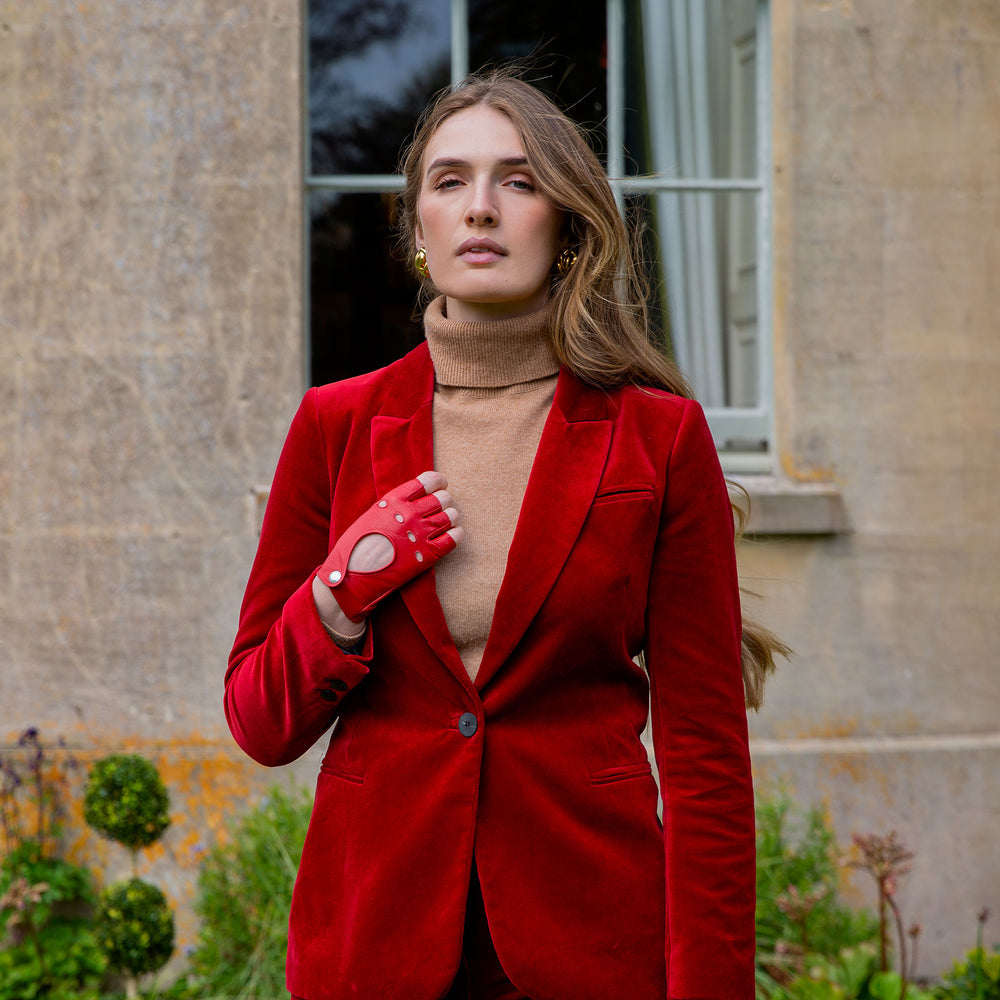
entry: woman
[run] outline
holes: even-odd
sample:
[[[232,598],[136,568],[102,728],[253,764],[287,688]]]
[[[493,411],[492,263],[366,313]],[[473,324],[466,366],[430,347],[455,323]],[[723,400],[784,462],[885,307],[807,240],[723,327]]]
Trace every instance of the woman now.
[[[539,91],[505,74],[471,79],[426,111],[404,163],[403,239],[427,288],[438,293],[425,312],[426,343],[384,370],[307,392],[279,460],[227,676],[226,715],[238,744],[266,766],[292,762],[335,724],[323,762],[291,913],[287,985],[300,998],[531,998],[541,1000],[751,997],[753,993],[754,823],[741,662],[751,703],[777,646],[763,630],[741,629],[731,507],[710,432],[678,373],[650,343],[646,311],[628,239],[598,161],[573,125]],[[649,703],[664,806],[660,827],[655,780],[640,739]]]

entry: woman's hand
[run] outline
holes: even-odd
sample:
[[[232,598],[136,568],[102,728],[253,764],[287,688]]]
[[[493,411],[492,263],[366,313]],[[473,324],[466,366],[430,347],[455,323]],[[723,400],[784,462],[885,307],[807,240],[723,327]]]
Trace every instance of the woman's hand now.
[[[313,579],[312,590],[321,620],[332,630],[347,639],[358,638],[364,633],[364,621],[370,611],[384,598],[429,568],[461,541],[463,530],[458,524],[458,511],[452,506],[446,478],[436,471],[428,471],[388,493],[356,520],[338,540],[323,566]]]

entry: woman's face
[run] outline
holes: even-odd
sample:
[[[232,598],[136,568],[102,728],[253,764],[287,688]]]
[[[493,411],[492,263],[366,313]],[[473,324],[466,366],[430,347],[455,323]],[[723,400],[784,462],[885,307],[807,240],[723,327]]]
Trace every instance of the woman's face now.
[[[447,317],[462,321],[509,318],[538,309],[548,294],[551,270],[560,247],[560,231],[564,216],[537,188],[516,127],[502,112],[479,104],[450,116],[434,132],[423,154],[421,183],[417,206],[416,244],[426,249],[428,269],[436,287],[446,296]]]

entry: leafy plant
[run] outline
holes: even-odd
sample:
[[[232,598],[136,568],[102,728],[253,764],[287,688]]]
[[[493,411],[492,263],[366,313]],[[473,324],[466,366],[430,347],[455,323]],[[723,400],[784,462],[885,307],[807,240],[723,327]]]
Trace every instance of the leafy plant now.
[[[44,923],[59,904],[65,904],[62,909],[82,908],[79,904],[90,904],[94,902],[93,882],[90,872],[86,869],[60,858],[35,856],[34,845],[26,845],[4,858],[0,870],[0,891],[6,892],[19,880],[31,886],[44,886],[34,908],[36,918]]]
[[[984,926],[989,917],[989,910],[985,908],[978,913],[977,942],[976,947],[969,951],[964,958],[955,962],[952,968],[942,977],[942,981],[933,994],[935,1000],[1000,1000],[1000,948],[996,947],[988,953],[983,947]]]
[[[0,950],[0,1000],[97,1000],[100,980],[106,964],[93,933],[83,922],[54,919],[36,928],[30,938]]]
[[[938,1000],[1000,1000],[1000,950],[995,948],[989,952],[978,948],[970,950],[964,958],[956,961],[951,970],[944,974],[941,984],[936,988],[933,995]]]
[[[900,879],[910,871],[913,854],[899,840],[895,830],[886,835],[854,835],[853,842],[860,855],[860,859],[850,862],[852,866],[868,872],[876,882],[878,893],[879,945],[879,968],[881,972],[888,972],[889,938],[889,912],[896,926],[900,969],[905,995],[905,984],[911,969],[907,962],[906,936],[903,930],[903,923],[896,896]],[[914,942],[919,932],[918,928],[912,935]]]
[[[0,943],[0,1000],[57,1000],[93,997],[105,963],[87,919],[94,896],[90,872],[57,856],[69,767],[75,763],[64,754],[54,755],[42,740],[36,727],[22,731],[15,751],[0,758]]]
[[[785,988],[784,995],[792,1000],[903,1000],[904,996],[912,1000],[933,1000],[931,994],[918,990],[911,984],[906,984],[897,972],[883,972],[878,969],[878,948],[873,942],[867,942],[844,950],[836,957],[815,956],[807,965],[806,970]]]
[[[169,796],[157,769],[141,755],[116,754],[98,761],[91,770],[85,791],[84,820],[102,834],[121,843],[131,851],[134,878],[108,887],[101,895],[98,916],[99,939],[111,966],[126,975],[127,996],[132,999],[138,995],[138,976],[160,969],[168,960],[174,949],[174,922],[167,900],[160,890],[135,876],[137,851],[155,842],[169,826]]]
[[[152,845],[170,825],[168,793],[155,766],[142,756],[118,754],[107,757],[97,762],[90,772],[84,796],[84,817],[87,823],[103,835],[120,843],[134,851]]]
[[[285,998],[284,967],[287,944],[287,925],[292,890],[312,805],[308,791],[296,787],[286,790],[275,786],[264,801],[231,827],[232,837],[229,843],[212,848],[201,865],[195,909],[201,919],[197,946],[190,960],[200,995],[239,998]]]
[[[869,941],[844,949],[835,957],[813,956],[807,962],[804,971],[788,984],[785,994],[795,1000],[845,1000],[863,995],[867,984],[876,970],[877,952],[875,945]]]
[[[0,857],[6,859],[17,852],[21,856],[41,857],[50,856],[56,852],[64,814],[65,791],[68,783],[67,770],[75,768],[75,761],[67,755],[55,756],[44,743],[37,727],[29,727],[20,733],[16,751],[0,756]]]
[[[866,949],[851,951],[876,939],[878,922],[866,911],[856,912],[839,901],[839,851],[831,825],[821,809],[795,810],[787,794],[779,792],[759,795],[757,805],[757,993],[759,998],[781,998],[792,995],[784,990],[810,967],[826,966],[835,970],[841,965],[848,980],[855,974]],[[800,996],[823,1000],[826,994],[813,992]]]
[[[175,935],[173,915],[165,895],[156,887],[136,877],[125,882],[115,884],[102,892],[97,914],[97,924],[99,940],[112,969],[137,975],[158,970],[167,962],[173,952]]]

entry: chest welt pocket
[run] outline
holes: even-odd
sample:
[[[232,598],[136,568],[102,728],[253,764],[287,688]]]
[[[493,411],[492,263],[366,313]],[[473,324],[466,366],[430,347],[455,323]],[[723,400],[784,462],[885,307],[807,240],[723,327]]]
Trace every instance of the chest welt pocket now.
[[[602,487],[595,497],[592,506],[629,501],[647,501],[654,498],[654,489],[652,485],[639,483],[640,484],[625,484]]]

